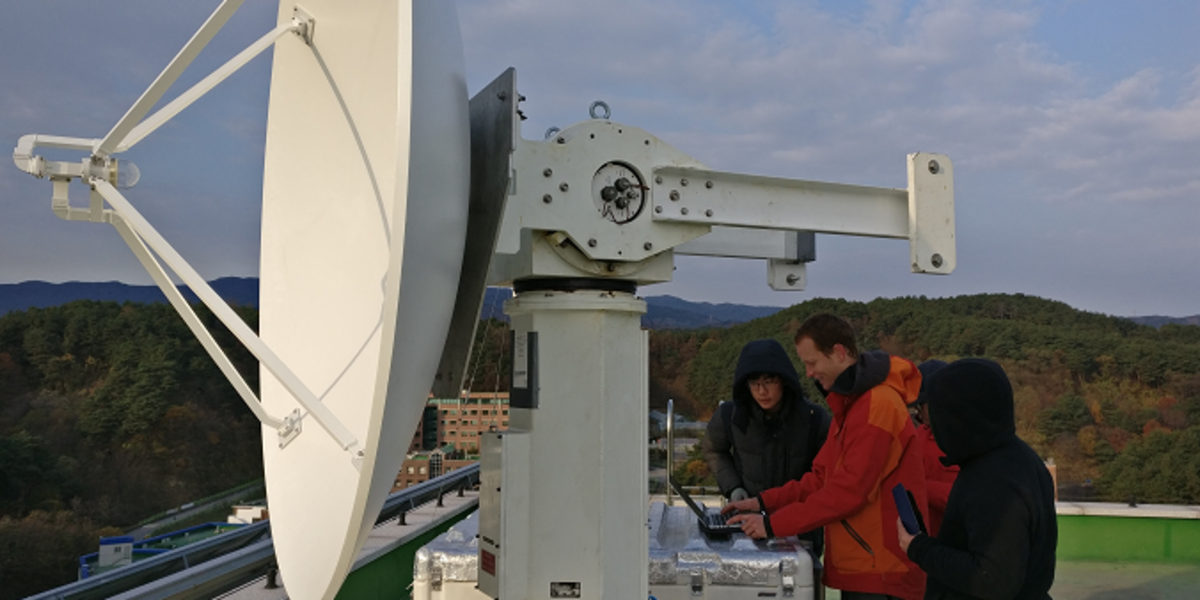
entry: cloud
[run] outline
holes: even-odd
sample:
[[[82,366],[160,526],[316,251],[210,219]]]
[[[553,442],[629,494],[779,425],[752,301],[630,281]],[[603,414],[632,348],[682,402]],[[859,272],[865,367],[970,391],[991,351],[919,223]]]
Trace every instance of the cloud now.
[[[1042,200],[1165,201],[1190,188],[1194,176],[1181,157],[1200,153],[1200,97],[1193,82],[1189,95],[1164,107],[1160,101],[1161,74],[1152,69],[1132,74],[1098,95],[1087,95],[1088,82],[1070,65],[1053,61],[1052,52],[1033,37],[1039,13],[1026,3],[920,2],[904,13],[895,3],[872,3],[858,21],[835,17],[810,2],[771,3],[769,24],[754,23],[755,12],[733,5],[670,1],[654,3],[652,9],[618,2],[600,12],[590,3],[461,2],[468,46],[486,46],[495,54],[498,36],[531,41],[500,54],[519,66],[523,82],[552,78],[557,89],[551,103],[584,102],[585,90],[597,95],[606,87],[638,92],[633,121],[667,125],[655,131],[711,164],[781,175],[827,171],[838,177],[854,173],[876,182],[895,178],[899,156],[916,149],[947,151],[965,168],[1026,171]],[[576,23],[586,21],[598,35],[579,35]],[[614,102],[619,117],[629,100]]]
[[[1191,265],[1184,256],[1200,218],[1200,179],[1193,157],[1200,155],[1200,66],[1144,58],[1122,73],[1077,51],[1064,60],[1063,41],[1048,34],[1046,23],[1066,9],[1050,3],[949,0],[826,2],[811,0],[684,0],[584,2],[577,0],[458,0],[470,90],[477,90],[509,66],[517,66],[528,139],[585,119],[592,100],[607,100],[616,121],[641,127],[718,170],[904,188],[906,154],[917,150],[948,153],[955,162],[960,270],[948,279],[909,276],[904,242],[821,238],[809,285],[814,295],[952,294],[979,291],[1017,291],[1088,303],[1094,311],[1148,305],[1145,282],[1157,279],[1174,292],[1154,298],[1164,312],[1195,314],[1200,283],[1177,281]],[[0,22],[20,24],[0,35],[0,72],[10,84],[0,88],[0,137],[12,142],[23,133],[102,136],[211,11],[216,2],[175,6],[148,0],[99,0],[82,9],[67,3],[6,3],[0,10]],[[135,201],[162,212],[164,235],[214,256],[204,273],[254,272],[258,257],[253,244],[237,241],[204,250],[202,238],[169,225],[174,215],[217,239],[230,219],[242,224],[238,235],[257,226],[269,59],[261,58],[139,146],[130,158],[145,168]],[[684,260],[677,275],[676,293],[706,300],[780,304],[798,299],[768,292],[758,263]],[[0,173],[0,257],[44,243],[77,249],[71,227],[56,222],[32,237],[13,224],[27,213],[9,207],[48,195],[48,187],[8,168]],[[189,71],[181,87],[205,74],[273,26],[275,7],[269,3],[247,3]],[[58,268],[81,279],[116,262],[85,255]],[[1148,19],[1171,19],[1171,11],[1147,6],[1138,11]],[[12,260],[0,260],[0,280],[13,280]]]

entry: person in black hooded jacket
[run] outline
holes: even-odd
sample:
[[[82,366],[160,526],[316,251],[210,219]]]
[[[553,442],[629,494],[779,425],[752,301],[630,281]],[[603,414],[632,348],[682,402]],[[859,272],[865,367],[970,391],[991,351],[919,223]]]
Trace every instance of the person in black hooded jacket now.
[[[937,443],[946,455],[941,461],[961,469],[951,490],[941,528],[936,538],[920,533],[912,537],[897,523],[900,540],[909,557],[928,574],[925,599],[1048,599],[1055,573],[1057,529],[1052,478],[1040,457],[1016,435],[1012,387],[1001,366],[986,359],[962,359],[943,368],[927,380],[931,426]]]
[[[811,471],[813,460],[827,438],[831,418],[823,408],[808,401],[804,396],[796,369],[782,345],[773,338],[751,341],[743,347],[736,367],[731,401],[723,402],[709,421],[702,448],[706,462],[716,479],[722,494],[734,501],[755,496],[765,490],[780,486]],[[815,553],[822,552],[820,528],[801,537],[813,542]]]

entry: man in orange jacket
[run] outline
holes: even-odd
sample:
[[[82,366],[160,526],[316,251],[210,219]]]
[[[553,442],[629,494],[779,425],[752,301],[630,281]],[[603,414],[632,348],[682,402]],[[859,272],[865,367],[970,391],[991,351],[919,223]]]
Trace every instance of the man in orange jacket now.
[[[898,516],[891,489],[900,482],[914,495],[918,511],[927,512],[926,487],[920,444],[906,407],[918,394],[922,377],[913,362],[878,351],[859,354],[851,325],[835,315],[821,313],[807,318],[795,335],[796,350],[807,372],[825,392],[834,418],[828,438],[814,461],[813,471],[796,481],[762,492],[759,496],[728,504],[722,512],[740,512],[729,521],[741,524],[744,532],[751,537],[786,537],[824,525],[826,542],[824,584],[842,591],[843,600],[869,600],[890,598],[920,600],[925,590],[925,575],[900,548],[895,523]]]

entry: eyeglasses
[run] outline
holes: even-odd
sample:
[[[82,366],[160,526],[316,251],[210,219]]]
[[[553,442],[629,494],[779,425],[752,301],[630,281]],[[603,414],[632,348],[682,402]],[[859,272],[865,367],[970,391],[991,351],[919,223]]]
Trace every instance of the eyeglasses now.
[[[780,384],[780,378],[775,375],[766,375],[753,379],[747,380],[748,388],[752,391],[756,388],[760,387],[764,389],[767,389],[772,386]]]

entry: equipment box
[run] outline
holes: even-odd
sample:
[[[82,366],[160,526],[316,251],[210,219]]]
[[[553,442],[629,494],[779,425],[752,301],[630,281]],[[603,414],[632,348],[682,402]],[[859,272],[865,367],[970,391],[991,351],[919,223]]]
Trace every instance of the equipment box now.
[[[683,600],[695,598],[714,600],[757,598],[793,598],[797,600],[816,600],[820,590],[820,578],[813,569],[819,564],[796,537],[770,540],[753,540],[739,533],[723,538],[708,537],[700,531],[696,516],[686,506],[669,507],[659,501],[651,504],[649,514],[649,595],[656,600]]]
[[[795,537],[767,541],[750,539],[739,533],[723,539],[705,536],[700,530],[694,514],[685,506],[668,507],[660,501],[650,505],[648,524],[649,568],[649,600],[742,600],[753,598],[820,600],[823,596],[817,562]],[[478,575],[478,515],[477,511],[416,552],[412,600],[489,600],[476,586]]]

